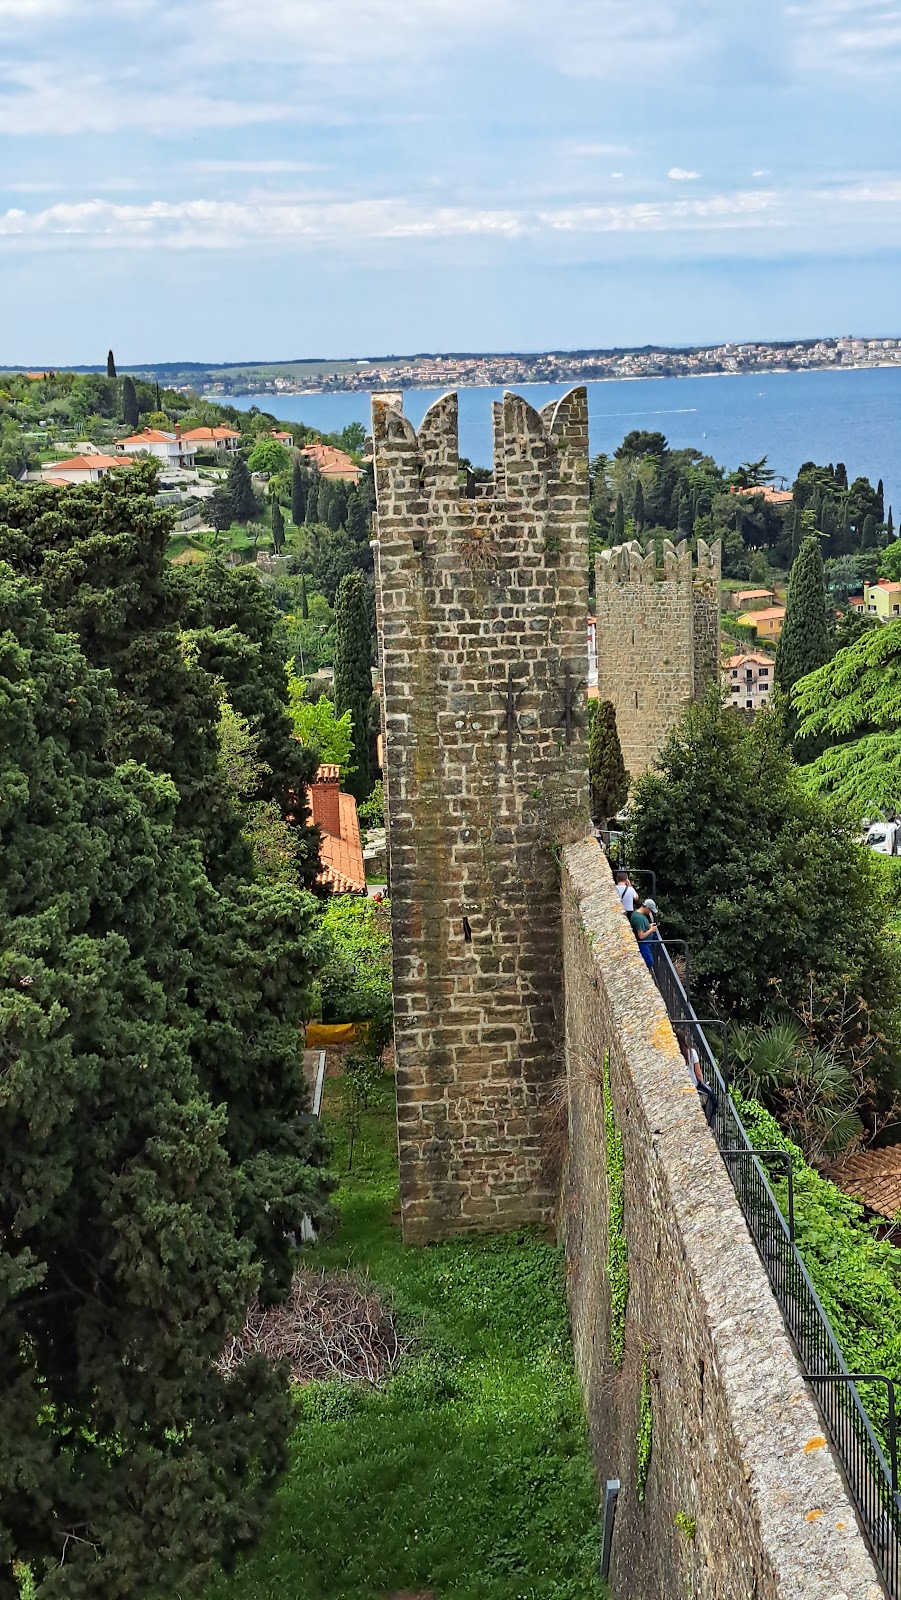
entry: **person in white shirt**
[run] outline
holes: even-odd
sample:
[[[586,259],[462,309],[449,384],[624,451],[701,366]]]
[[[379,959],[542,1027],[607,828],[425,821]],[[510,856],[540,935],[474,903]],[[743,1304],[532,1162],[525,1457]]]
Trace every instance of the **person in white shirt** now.
[[[628,916],[634,910],[638,901],[638,897],[627,872],[621,870],[616,872],[616,889],[624,911]]]

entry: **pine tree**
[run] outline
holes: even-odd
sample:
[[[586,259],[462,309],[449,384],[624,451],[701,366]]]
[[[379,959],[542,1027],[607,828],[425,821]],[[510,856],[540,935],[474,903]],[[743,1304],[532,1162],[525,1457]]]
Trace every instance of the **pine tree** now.
[[[614,546],[623,544],[625,531],[625,520],[623,496],[621,492],[617,496],[614,519]]]
[[[367,798],[371,788],[369,753],[369,709],[372,696],[371,659],[371,642],[363,574],[353,571],[341,578],[336,597],[336,639],[334,677],[335,704],[338,717],[349,710],[352,716],[354,773],[348,779],[348,789],[360,800]]]
[[[354,490],[348,498],[346,524],[347,532],[357,545],[364,545],[370,536],[370,519],[364,502],[358,491]]]
[[[844,492],[848,487],[847,469],[844,463],[840,462],[835,466],[834,473],[834,480],[837,487]]]
[[[596,713],[593,717],[589,740],[588,759],[591,814],[602,827],[622,808],[628,796],[629,775],[625,767],[617,729],[615,709],[611,701],[598,702]]]
[[[247,462],[241,454],[236,454],[230,463],[227,479],[227,486],[234,510],[235,521],[245,524],[258,516],[259,510]]]
[[[645,516],[644,494],[641,482],[636,481],[633,508],[633,521],[636,534],[640,534],[644,528]]]
[[[209,519],[212,526],[217,532],[225,532],[235,520],[234,506],[228,488],[221,483],[213,491],[206,503]]]
[[[179,836],[172,779],[110,758],[122,711],[107,674],[89,666],[70,629],[56,630],[32,586],[0,567],[1,703],[0,790],[11,798],[0,818],[0,927],[5,1049],[0,1117],[0,1279],[5,1289],[0,1329],[0,1530],[5,1594],[18,1594],[12,1564],[30,1567],[36,1590],[82,1600],[141,1599],[206,1587],[220,1564],[259,1533],[277,1477],[286,1464],[291,1408],[284,1377],[256,1357],[227,1379],[215,1366],[229,1330],[240,1327],[259,1270],[255,1234],[278,1225],[264,1207],[263,1189],[286,1228],[278,1166],[247,1124],[240,1052],[228,1041],[232,987],[245,988],[239,1046],[255,1035],[259,997],[280,965],[293,964],[304,897],[288,892],[295,950],[281,944],[281,919],[289,903],[248,900],[241,927],[230,928],[191,841]],[[245,964],[260,933],[271,951],[249,982]],[[229,1062],[215,1087],[206,1073],[224,1041]],[[280,1050],[278,1012],[267,1006],[268,1049]],[[317,1205],[308,1167],[298,1162],[291,1177]],[[232,1117],[241,1152],[228,1149]],[[300,1077],[296,1040],[289,1066]]]
[[[284,545],[284,518],[277,497],[272,497],[271,504],[271,525],[273,548],[275,554],[279,554]]]
[[[777,686],[786,693],[790,692],[796,682],[831,659],[834,648],[834,630],[825,590],[823,561],[819,540],[812,536],[804,539],[791,573],[784,621],[777,649],[774,675]]]
[[[306,511],[306,489],[305,474],[299,460],[295,459],[292,474],[291,512],[294,525],[298,527],[304,523]]]
[[[306,576],[302,574],[300,588],[300,606],[301,616],[304,621],[309,620],[309,605],[306,580]]]
[[[124,422],[135,431],[139,425],[140,415],[134,380],[127,374],[123,380],[122,396],[123,414]]]
[[[117,374],[113,351],[111,348],[108,352],[107,363],[107,377],[114,380],[117,378]]]

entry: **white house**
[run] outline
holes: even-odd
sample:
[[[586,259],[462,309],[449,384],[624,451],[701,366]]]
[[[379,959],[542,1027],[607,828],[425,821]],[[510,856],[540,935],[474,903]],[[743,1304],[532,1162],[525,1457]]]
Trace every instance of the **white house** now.
[[[45,464],[41,470],[41,481],[53,483],[68,484],[94,483],[99,481],[112,470],[131,466],[131,462],[119,456],[113,457],[98,452],[87,455],[80,455],[57,462]]]
[[[237,453],[241,442],[240,431],[224,426],[211,427],[201,426],[185,432],[181,436],[183,445],[193,445],[197,451],[212,451],[225,456]]]
[[[154,456],[167,468],[193,467],[197,446],[191,439],[182,437],[180,427],[176,424],[175,433],[169,433],[150,427],[116,442],[116,450],[128,456],[147,454]]]

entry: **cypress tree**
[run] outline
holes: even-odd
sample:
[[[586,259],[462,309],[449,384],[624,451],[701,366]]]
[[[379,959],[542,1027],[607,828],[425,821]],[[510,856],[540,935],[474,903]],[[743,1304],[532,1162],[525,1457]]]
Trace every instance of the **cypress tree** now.
[[[633,520],[636,533],[640,534],[643,529],[645,521],[645,509],[643,488],[640,480],[636,482],[633,506]]]
[[[861,550],[871,549],[875,548],[877,543],[876,534],[876,521],[872,513],[868,513],[864,519],[861,532],[860,546]]]
[[[126,375],[123,381],[122,397],[124,422],[134,430],[138,429],[140,414],[134,382],[130,375]]]
[[[834,469],[834,480],[837,487],[842,490],[847,490],[848,486],[847,470],[844,463],[839,462]]]
[[[10,798],[0,818],[4,870],[0,883],[5,1049],[0,1119],[0,1281],[5,1287],[0,1332],[0,1530],[5,1594],[17,1594],[13,1563],[30,1566],[37,1592],[109,1600],[203,1589],[219,1567],[259,1532],[286,1455],[291,1408],[283,1376],[256,1357],[227,1379],[215,1366],[229,1331],[240,1327],[260,1269],[254,1231],[276,1228],[261,1189],[287,1228],[282,1179],[246,1123],[240,1066],[226,1019],[233,985],[248,989],[240,1046],[255,1035],[259,997],[294,956],[268,935],[288,905],[248,906],[230,930],[191,840],[179,836],[174,783],[133,761],[113,762],[123,710],[107,674],[90,667],[69,626],[58,631],[34,588],[0,565],[0,790]],[[270,954],[248,985],[245,962],[261,932]],[[211,1093],[204,1068],[224,1044],[229,1063]],[[270,1052],[278,1012],[266,1007]],[[295,895],[291,916],[297,928],[305,896]],[[97,592],[88,586],[84,604],[94,614]],[[270,1133],[279,1136],[275,1101]],[[300,1075],[295,1044],[290,1069]]]
[[[258,514],[257,500],[253,488],[250,471],[242,454],[236,454],[230,463],[227,480],[227,486],[234,510],[235,521],[245,524],[254,519]]]
[[[320,525],[329,526],[330,513],[333,499],[332,484],[328,479],[320,478],[317,511],[317,519]]]
[[[892,510],[891,504],[888,510],[888,514],[886,522],[886,529],[888,537],[888,541],[891,542],[894,537],[894,528]]]
[[[161,395],[159,382],[157,381],[155,385],[156,403],[156,408],[157,412],[162,411],[161,400]]]
[[[319,521],[319,499],[321,480],[318,474],[314,474],[308,486],[306,501],[305,523],[309,526],[316,525]]]
[[[880,523],[884,521],[884,488],[883,481],[881,478],[878,482],[876,491],[877,511],[877,519]]]
[[[372,696],[371,659],[371,643],[363,575],[356,570],[342,577],[337,589],[335,609],[336,644],[335,651],[334,682],[336,713],[339,717],[349,710],[352,718],[354,771],[348,779],[348,788],[360,801],[367,797],[371,788],[369,752],[369,709]]]
[[[360,545],[365,544],[370,534],[370,522],[368,513],[362,497],[355,489],[348,498],[346,525],[348,533],[355,542]]]
[[[299,460],[295,459],[292,474],[291,512],[294,525],[298,527],[304,523],[306,511],[306,487],[304,471]]]
[[[625,526],[624,503],[622,493],[618,493],[617,497],[614,518],[614,545],[618,545],[622,543],[624,539]]]
[[[345,482],[340,480],[333,485],[333,498],[337,505],[338,519],[338,527],[344,527],[347,521],[348,505],[348,490]]]
[[[277,498],[273,497],[271,503],[271,525],[273,548],[275,554],[279,554],[284,545],[284,520],[281,508]]]
[[[333,493],[330,498],[327,516],[327,521],[330,531],[334,532],[338,532],[342,525],[341,518],[341,507],[339,495]]]
[[[617,729],[615,709],[611,701],[598,702],[589,737],[588,758],[591,814],[602,827],[621,809],[627,799],[629,786],[629,775],[625,767]]]
[[[117,378],[117,374],[113,351],[111,348],[108,352],[107,363],[107,377],[114,380]]]
[[[306,576],[302,574],[300,588],[300,606],[301,616],[303,620],[309,620],[309,605],[306,580]]]
[[[834,629],[825,591],[823,560],[819,540],[810,536],[804,539],[791,573],[784,622],[777,648],[774,677],[778,687],[786,693],[790,692],[796,682],[831,659],[834,648]]]

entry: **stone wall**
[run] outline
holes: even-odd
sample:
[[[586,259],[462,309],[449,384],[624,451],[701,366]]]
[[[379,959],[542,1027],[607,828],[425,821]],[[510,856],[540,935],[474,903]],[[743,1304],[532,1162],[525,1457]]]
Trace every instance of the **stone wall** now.
[[[600,1482],[617,1477],[621,1486],[614,1532],[611,1589],[617,1600],[878,1600],[883,1593],[778,1311],[676,1044],[665,1010],[619,906],[605,859],[593,840],[583,840],[563,850],[565,1025],[569,1112],[569,1150],[561,1205],[574,1339]],[[624,1205],[629,1274],[624,1357],[618,1369],[611,1358],[611,1304],[607,1276],[608,1200],[602,1072],[608,1050],[613,1117],[624,1148]],[[642,1373],[647,1365],[653,1443],[643,1503],[638,1496],[638,1436]]]
[[[653,764],[670,731],[691,701],[702,696],[708,684],[719,680],[720,544],[709,547],[699,540],[696,565],[685,542],[675,548],[668,539],[663,546],[663,566],[658,568],[653,545],[644,550],[636,542],[605,551],[596,558],[596,595],[598,678],[598,697],[613,701],[625,763],[633,780]]]
[[[394,396],[373,397],[373,430],[377,501],[376,561],[394,955],[395,1025],[402,1213],[405,1238],[419,1242],[464,1229],[508,1227],[552,1218],[557,1180],[548,1156],[547,1121],[560,1062],[561,935],[557,844],[584,833],[587,816],[585,718],[588,484],[587,397],[579,388],[539,414],[512,393],[494,406],[495,477],[469,498],[459,480],[456,395],[446,396],[430,409],[416,435]]]

